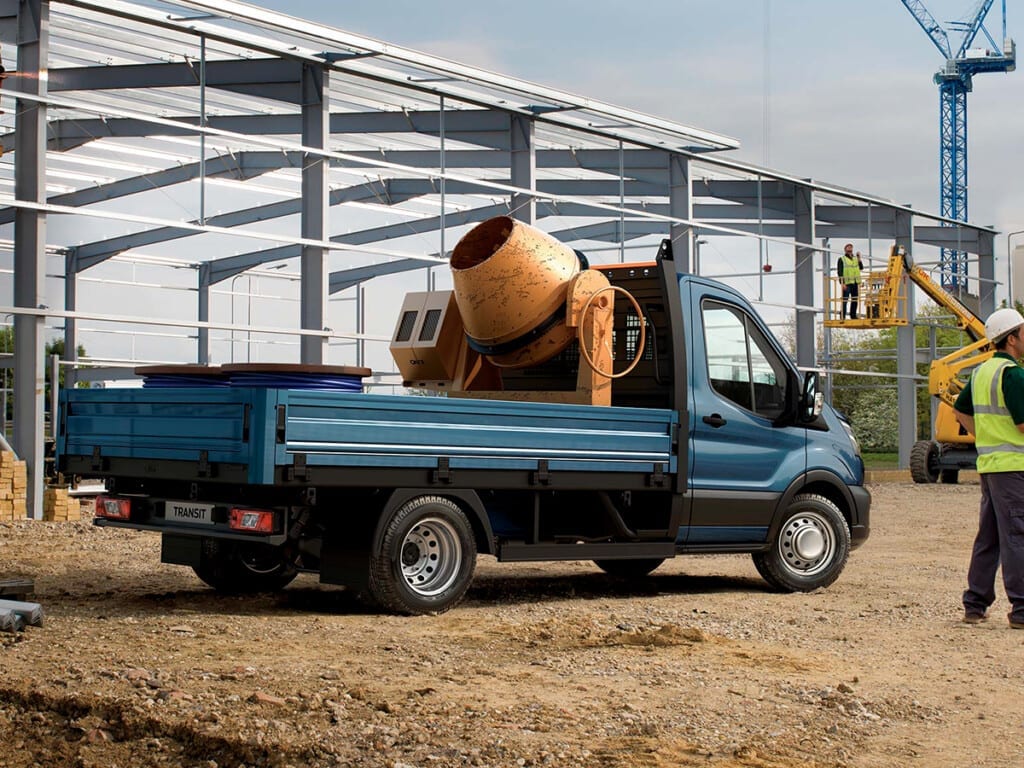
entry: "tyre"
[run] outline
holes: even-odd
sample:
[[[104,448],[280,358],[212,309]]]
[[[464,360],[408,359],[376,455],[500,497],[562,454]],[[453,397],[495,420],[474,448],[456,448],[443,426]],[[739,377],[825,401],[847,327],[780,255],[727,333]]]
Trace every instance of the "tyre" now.
[[[278,591],[288,585],[297,576],[297,570],[284,556],[282,548],[255,543],[237,543],[208,539],[203,542],[203,550],[199,565],[193,567],[194,572],[205,583],[220,592],[242,594]]]
[[[849,527],[836,505],[825,497],[814,494],[797,495],[786,511],[775,538],[768,550],[753,554],[753,561],[758,571],[771,586],[783,592],[810,591],[830,585],[838,578],[848,559],[850,548]]]
[[[383,536],[370,561],[369,594],[376,603],[387,610],[410,615],[435,614],[447,611],[462,599],[472,580],[476,561],[476,544],[471,525],[464,512],[452,500],[435,496],[423,496],[408,501],[386,520]]]
[[[642,578],[656,569],[664,562],[664,558],[651,558],[649,559],[628,559],[594,560],[595,565],[603,571],[613,577],[630,580]]]
[[[939,457],[939,447],[934,441],[918,441],[913,445],[910,456],[910,467],[912,479],[918,484],[928,484],[937,482],[939,475],[938,461]]]
[[[940,479],[942,484],[958,484],[959,474],[959,470],[955,469],[943,469],[940,473]]]

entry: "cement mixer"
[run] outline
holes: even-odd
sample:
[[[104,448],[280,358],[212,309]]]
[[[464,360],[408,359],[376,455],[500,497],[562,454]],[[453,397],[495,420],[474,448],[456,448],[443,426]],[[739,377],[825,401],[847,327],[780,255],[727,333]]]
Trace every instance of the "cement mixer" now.
[[[402,309],[390,349],[406,385],[482,397],[568,401],[610,405],[611,381],[629,374],[640,360],[646,340],[646,323],[640,323],[640,348],[626,369],[614,373],[612,344],[615,293],[621,293],[631,302],[637,318],[644,316],[640,305],[625,289],[612,285],[600,271],[589,269],[586,257],[536,228],[506,216],[486,220],[466,234],[453,249],[451,264],[454,291],[409,293]],[[568,349],[575,342],[579,342],[579,367],[574,395],[541,391],[505,390],[501,370],[537,367]]]

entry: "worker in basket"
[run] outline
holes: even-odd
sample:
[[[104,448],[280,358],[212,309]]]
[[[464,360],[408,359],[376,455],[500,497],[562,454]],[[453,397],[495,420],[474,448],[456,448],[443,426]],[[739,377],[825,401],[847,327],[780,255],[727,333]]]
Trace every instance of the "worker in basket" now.
[[[859,287],[863,265],[859,252],[855,254],[852,243],[847,243],[844,247],[844,253],[839,259],[837,265],[837,272],[842,284],[841,320],[845,320],[847,316],[852,320],[857,320]]]

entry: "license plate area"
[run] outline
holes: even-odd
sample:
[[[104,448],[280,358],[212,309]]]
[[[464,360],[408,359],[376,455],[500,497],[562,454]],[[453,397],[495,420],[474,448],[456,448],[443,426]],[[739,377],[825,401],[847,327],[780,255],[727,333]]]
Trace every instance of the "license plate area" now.
[[[190,525],[210,525],[214,523],[213,515],[215,504],[186,501],[179,501],[167,500],[164,507],[164,516],[166,521]]]

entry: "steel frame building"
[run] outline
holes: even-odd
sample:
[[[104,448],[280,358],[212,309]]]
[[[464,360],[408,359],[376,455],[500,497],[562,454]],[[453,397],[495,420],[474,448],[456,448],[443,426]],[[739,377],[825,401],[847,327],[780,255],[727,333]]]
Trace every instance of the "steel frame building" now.
[[[13,289],[4,312],[15,326],[14,447],[31,468],[31,516],[40,517],[44,437],[44,341],[46,327],[62,328],[69,367],[103,360],[76,360],[85,321],[109,330],[143,326],[174,330],[190,351],[165,362],[217,362],[215,333],[235,329],[233,285],[230,323],[211,320],[218,286],[241,275],[296,264],[298,313],[293,322],[253,323],[251,303],[244,331],[296,338],[301,363],[365,363],[366,345],[388,340],[366,332],[366,300],[344,328],[330,316],[329,297],[409,273],[443,265],[458,236],[473,224],[500,213],[534,223],[581,250],[624,260],[627,249],[643,246],[648,260],[662,237],[672,238],[679,268],[757,282],[762,301],[765,280],[795,323],[795,357],[800,367],[817,368],[816,319],[836,237],[952,249],[974,253],[981,312],[995,309],[994,230],[955,222],[874,196],[729,159],[725,152],[739,145],[727,137],[228,0],[209,2],[186,0],[0,0],[0,30],[5,68],[0,169],[0,239]],[[900,453],[904,467],[916,436],[913,326],[898,329]],[[111,297],[118,291],[178,290],[184,274],[189,298],[166,315]],[[165,272],[154,289],[140,280],[103,277],[102,269],[118,260]],[[735,255],[727,266],[700,256],[700,245],[711,241]],[[402,296],[374,303],[373,313],[394,317]],[[63,307],[54,306],[47,279],[63,281]],[[331,339],[352,340],[352,347],[328,348]],[[156,360],[133,352],[129,360]]]

